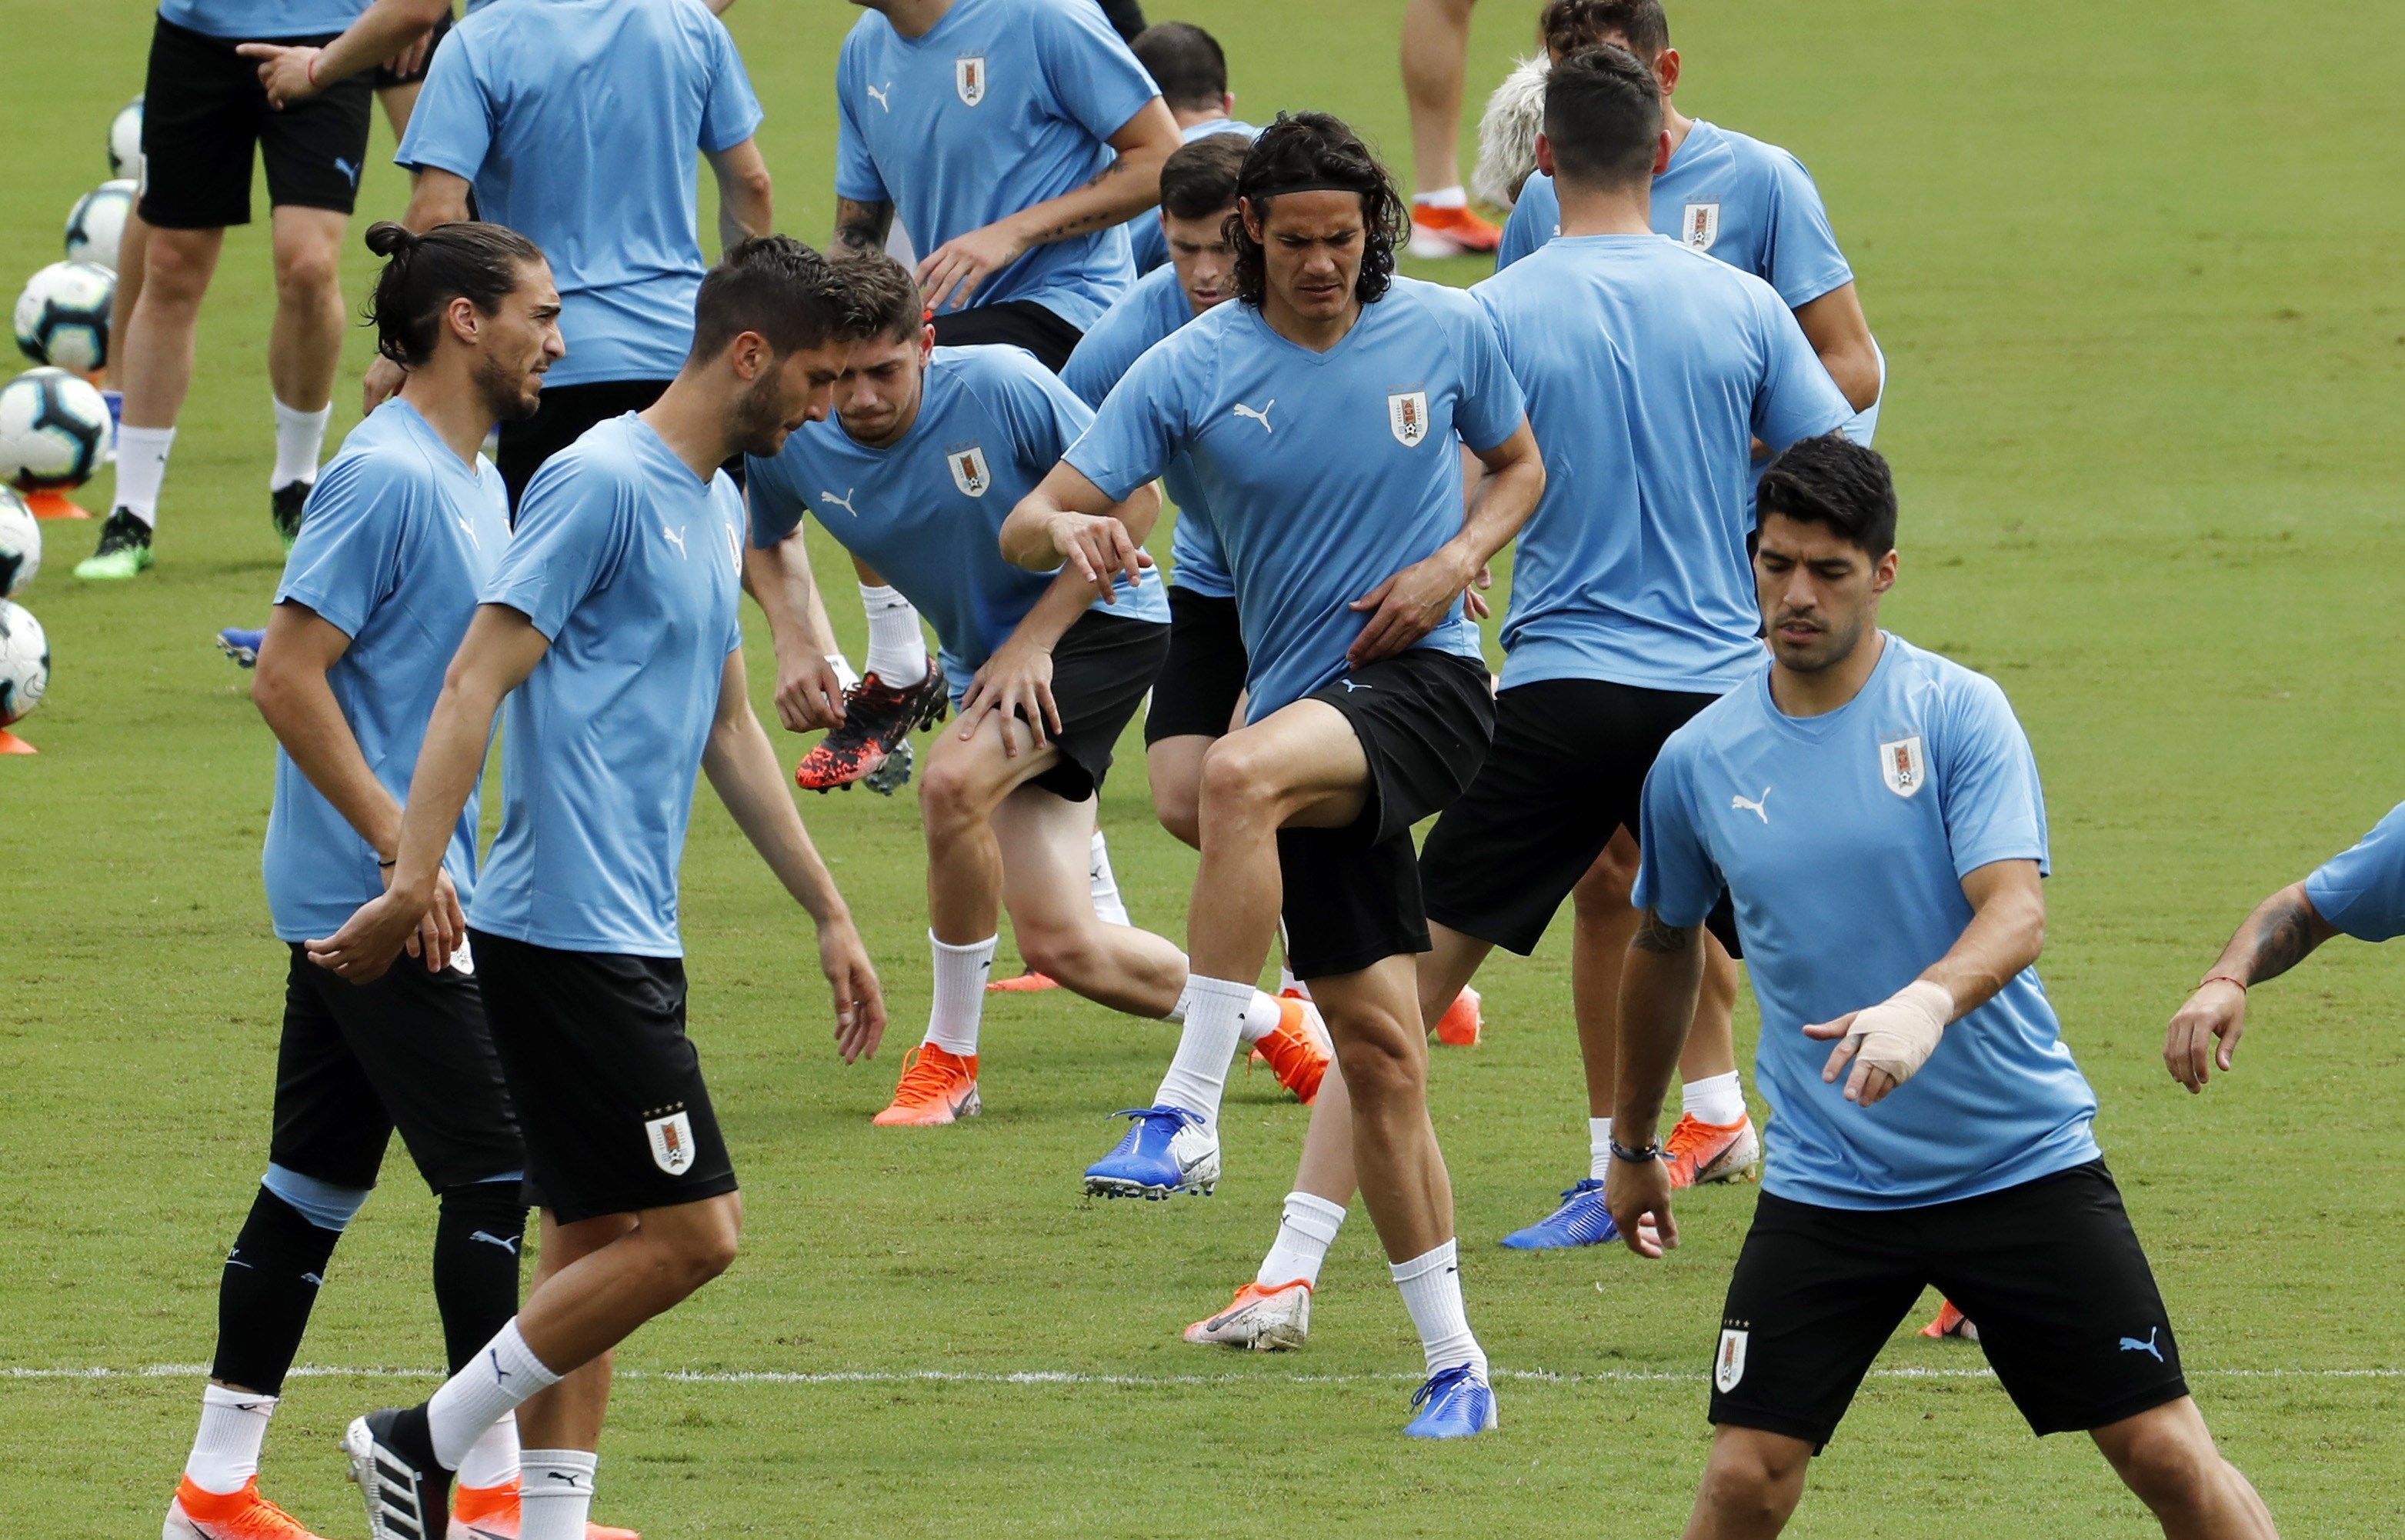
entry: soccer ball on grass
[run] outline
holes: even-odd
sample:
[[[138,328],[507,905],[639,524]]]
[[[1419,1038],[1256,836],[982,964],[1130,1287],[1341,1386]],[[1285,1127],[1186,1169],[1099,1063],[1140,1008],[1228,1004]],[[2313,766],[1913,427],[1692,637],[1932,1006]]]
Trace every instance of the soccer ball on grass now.
[[[104,183],[78,200],[69,215],[64,231],[64,253],[70,262],[89,262],[115,272],[126,220],[134,206],[138,184],[130,179],[115,179]]]
[[[89,374],[106,362],[111,312],[116,277],[111,269],[91,261],[62,261],[46,266],[34,275],[17,301],[13,316],[17,343],[23,354],[35,362]]]
[[[108,458],[111,419],[100,390],[77,376],[57,367],[31,370],[0,388],[0,480],[25,493],[71,489],[87,482]]]
[[[40,525],[26,504],[13,490],[0,487],[0,600],[25,589],[38,571],[41,556]]]
[[[39,704],[47,689],[49,665],[48,643],[41,625],[28,610],[11,601],[0,600],[0,729],[21,720]]]
[[[141,147],[144,96],[138,94],[113,118],[108,133],[108,154],[112,175],[138,181],[142,174],[144,157]]]

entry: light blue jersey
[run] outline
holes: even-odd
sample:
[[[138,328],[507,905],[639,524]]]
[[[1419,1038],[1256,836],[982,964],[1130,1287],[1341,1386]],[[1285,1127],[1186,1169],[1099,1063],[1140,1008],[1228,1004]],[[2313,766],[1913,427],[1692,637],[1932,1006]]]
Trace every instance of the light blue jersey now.
[[[861,203],[892,203],[920,254],[1086,184],[1116,158],[1107,141],[1160,92],[1091,0],[955,0],[940,21],[921,38],[902,38],[880,13],[865,14],[845,38],[837,63],[837,195]],[[1034,247],[985,280],[971,299],[977,305],[1032,300],[1082,331],[1133,279],[1125,228],[1115,228]]]
[[[548,372],[551,385],[672,378],[691,347],[695,301],[705,268],[697,216],[697,151],[717,153],[750,140],[763,117],[732,39],[715,17],[693,0],[513,0],[476,10],[439,48],[396,160],[401,165],[446,171],[472,183],[479,217],[514,229],[543,249],[560,293],[566,355]]]
[[[514,539],[481,598],[522,611],[551,647],[507,702],[503,737],[502,819],[469,917],[475,929],[558,950],[679,957],[678,875],[702,750],[717,707],[724,660],[742,644],[738,612],[743,519],[741,496],[724,470],[703,483],[635,413],[601,423],[541,467],[522,497]]]
[[[2033,968],[2018,973],[1992,1000],[1956,1021],[1919,1073],[1869,1108],[1849,1103],[1821,1074],[1834,1044],[1804,1037],[1801,1029],[1886,1001],[1949,950],[1974,917],[1961,879],[1992,861],[2048,860],[2046,818],[2034,757],[2002,690],[1987,678],[1883,633],[1884,652],[1860,693],[1841,708],[1817,717],[1788,717],[1772,702],[1767,661],[1748,683],[1706,708],[1670,736],[1645,784],[1637,902],[1677,927],[1699,925],[1726,888],[1762,1015],[1757,1080],[1773,1111],[1763,1189],[1786,1199],[1840,1209],[1899,1209],[1958,1200],[2023,1183],[2096,1158],[2094,1096],[2060,1040],[2059,1024]]]
[[[162,0],[158,14],[169,22],[212,37],[237,41],[294,39],[341,34],[365,10],[368,0]]]
[[[796,429],[775,458],[747,460],[752,543],[765,549],[790,536],[808,510],[845,549],[877,570],[934,623],[956,703],[980,667],[1053,583],[1054,576],[1018,567],[1002,559],[997,534],[1009,512],[1049,471],[1091,420],[1091,411],[1026,351],[1011,345],[935,349],[924,376],[919,414],[899,441],[880,449],[863,445],[843,431],[838,416]],[[1090,609],[1165,624],[1170,617],[1160,580],[1148,569],[1132,589],[1122,578],[1116,604],[1096,599]]]
[[[326,677],[369,769],[397,802],[405,802],[415,764],[447,665],[474,611],[478,595],[510,539],[505,491],[497,470],[481,457],[471,470],[405,399],[394,399],[359,424],[317,477],[274,600],[304,606],[351,639]],[[288,943],[331,936],[357,908],[384,891],[377,853],[279,748],[261,868],[275,933]],[[443,863],[464,903],[476,887],[478,802],[472,791],[453,833]]]
[[[1522,263],[1475,287],[1527,400],[1530,421],[1548,465],[1545,494],[1517,539],[1505,625],[1503,687],[1553,679],[1596,679],[1654,690],[1721,693],[1744,680],[1764,657],[1747,539],[1753,525],[1751,438],[1777,449],[1839,427],[1851,413],[1788,309],[1766,283],[1657,235],[1599,235],[1557,239]]]
[[[2391,810],[2360,842],[2319,866],[2305,881],[2306,895],[2321,917],[2341,931],[2362,941],[2382,942],[2405,933],[2405,803]]]
[[[1192,320],[1194,312],[1173,267],[1161,267],[1141,279],[1090,329],[1064,366],[1061,380],[1090,407],[1098,407],[1143,353]],[[1182,453],[1165,469],[1162,479],[1179,513],[1173,531],[1171,584],[1207,597],[1231,598],[1234,591],[1203,504],[1202,494],[1188,459]]]
[[[1523,397],[1479,303],[1460,290],[1399,276],[1333,348],[1316,353],[1278,336],[1249,303],[1223,302],[1146,353],[1107,398],[1066,460],[1108,495],[1120,498],[1187,455],[1231,576],[1249,661],[1248,713],[1255,721],[1338,679],[1367,617],[1346,608],[1397,572],[1428,556],[1461,530],[1463,511],[1459,441],[1481,453],[1507,441],[1525,419]],[[1442,622],[1416,645],[1479,658],[1479,635],[1456,600]]]
[[[1159,208],[1143,213],[1127,222],[1134,270],[1140,277],[1169,264],[1170,255]],[[1218,133],[1238,133],[1249,140],[1259,138],[1260,127],[1231,119],[1220,118],[1182,129],[1182,141],[1188,144]]]

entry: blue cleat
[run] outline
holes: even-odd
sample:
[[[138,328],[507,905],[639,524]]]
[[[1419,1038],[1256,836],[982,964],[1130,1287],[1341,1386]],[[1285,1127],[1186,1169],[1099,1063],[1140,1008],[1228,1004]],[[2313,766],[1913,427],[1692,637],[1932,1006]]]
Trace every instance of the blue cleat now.
[[[1407,1436],[1436,1439],[1470,1437],[1495,1429],[1498,1424],[1496,1398],[1490,1386],[1473,1365],[1466,1364],[1440,1371],[1424,1383],[1412,1397],[1417,1414],[1403,1431]]]
[[[1526,1251],[1562,1249],[1597,1244],[1619,1239],[1619,1231],[1604,1203],[1604,1183],[1596,1178],[1582,1179],[1561,1195],[1564,1200],[1553,1213],[1538,1223],[1504,1237],[1499,1243],[1505,1248]]]
[[[263,641],[264,631],[230,627],[219,630],[217,637],[217,645],[227,657],[240,667],[247,669],[255,666],[260,647]]]
[[[1199,1114],[1179,1107],[1158,1105],[1114,1113],[1132,1120],[1130,1128],[1110,1154],[1086,1169],[1084,1180],[1087,1195],[1108,1197],[1133,1197],[1160,1200],[1187,1191],[1209,1196],[1220,1176],[1219,1141]]]

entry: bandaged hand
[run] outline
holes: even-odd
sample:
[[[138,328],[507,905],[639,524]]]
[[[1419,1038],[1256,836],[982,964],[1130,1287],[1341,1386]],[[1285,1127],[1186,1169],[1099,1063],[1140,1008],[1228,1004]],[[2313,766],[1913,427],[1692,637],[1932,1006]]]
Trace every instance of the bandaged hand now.
[[[1872,1105],[1919,1071],[1935,1049],[1955,1013],[1954,1001],[1944,986],[1918,979],[1883,1002],[1824,1023],[1805,1026],[1804,1034],[1818,1041],[1838,1040],[1823,1069],[1823,1083],[1833,1083],[1850,1061],[1853,1067],[1843,1092],[1846,1098],[1864,1106]]]

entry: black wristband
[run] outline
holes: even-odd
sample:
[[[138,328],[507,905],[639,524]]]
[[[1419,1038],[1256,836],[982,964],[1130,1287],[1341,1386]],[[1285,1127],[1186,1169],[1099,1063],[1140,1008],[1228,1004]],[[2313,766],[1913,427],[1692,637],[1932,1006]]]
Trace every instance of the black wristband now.
[[[1609,1153],[1612,1158],[1632,1163],[1640,1164],[1667,1158],[1659,1142],[1653,1142],[1638,1149],[1632,1149],[1622,1145],[1615,1141],[1608,1143]]]
[[[397,858],[390,859],[380,859],[378,864],[380,869],[397,866]]]

